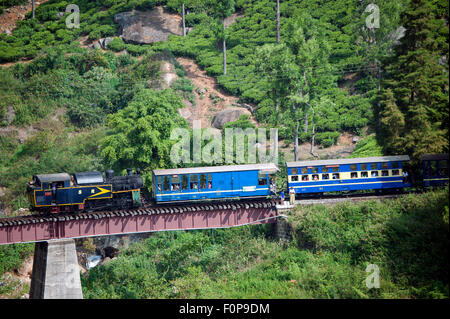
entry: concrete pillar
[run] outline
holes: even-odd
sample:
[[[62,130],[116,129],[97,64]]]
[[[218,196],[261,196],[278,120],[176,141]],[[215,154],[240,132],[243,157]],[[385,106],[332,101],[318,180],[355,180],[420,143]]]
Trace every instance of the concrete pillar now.
[[[80,272],[77,259],[75,242],[72,238],[68,240],[53,240],[45,242],[39,242],[35,244],[34,260],[33,265],[30,293],[30,299],[83,299],[80,278]]]
[[[291,230],[292,232],[292,230],[290,226],[287,221],[283,218],[278,218],[276,223],[272,224],[271,228],[272,236],[282,242],[286,243],[292,240]]]

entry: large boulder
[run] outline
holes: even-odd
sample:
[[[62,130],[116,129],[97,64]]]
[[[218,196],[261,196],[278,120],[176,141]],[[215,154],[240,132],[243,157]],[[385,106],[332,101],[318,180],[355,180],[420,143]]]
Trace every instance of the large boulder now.
[[[243,108],[228,108],[224,110],[219,112],[215,115],[213,119],[212,124],[213,127],[218,129],[222,129],[225,124],[229,122],[232,122],[238,120],[240,116],[246,114],[251,115],[249,111]]]
[[[179,21],[179,15],[164,13],[161,6],[152,10],[143,12],[135,10],[132,11],[119,13],[114,16],[114,21],[120,25],[122,39],[126,42],[141,44],[150,44],[159,41],[167,41],[170,34],[182,35],[182,30]]]

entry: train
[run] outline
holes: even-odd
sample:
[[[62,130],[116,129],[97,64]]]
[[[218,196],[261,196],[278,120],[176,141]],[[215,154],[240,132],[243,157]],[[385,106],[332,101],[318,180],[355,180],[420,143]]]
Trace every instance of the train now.
[[[274,175],[281,170],[273,163],[234,165],[165,169],[152,170],[152,182],[150,201],[155,205],[164,205],[223,200],[228,201],[255,198],[269,198],[277,197]],[[27,183],[27,193],[32,210],[44,213],[55,213],[137,208],[142,206],[146,200],[144,185],[140,170],[128,168],[125,176],[115,176],[113,170],[107,170],[104,175],[97,171],[70,174],[66,173],[34,175],[31,182]],[[316,160],[290,162],[286,162],[286,192],[293,190],[297,196],[322,194],[333,192],[374,191],[378,192],[403,190],[420,184],[412,181],[408,166],[411,158],[407,155],[357,158]],[[449,154],[428,154],[422,156],[422,176],[420,187],[446,186],[449,181]]]

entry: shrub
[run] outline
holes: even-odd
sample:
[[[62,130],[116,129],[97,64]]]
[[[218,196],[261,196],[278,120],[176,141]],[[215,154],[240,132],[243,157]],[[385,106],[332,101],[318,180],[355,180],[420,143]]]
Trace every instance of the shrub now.
[[[108,48],[116,52],[124,50],[126,46],[122,39],[118,37],[116,37],[108,44]]]

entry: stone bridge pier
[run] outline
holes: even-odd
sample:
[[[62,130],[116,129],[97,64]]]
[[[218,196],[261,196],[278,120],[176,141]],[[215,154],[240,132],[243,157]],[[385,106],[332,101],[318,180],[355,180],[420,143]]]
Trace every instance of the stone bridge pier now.
[[[62,240],[52,240],[36,243],[35,248],[32,275],[30,290],[30,299],[83,299],[81,286],[80,271],[78,264],[75,243],[74,239],[64,239]]]

